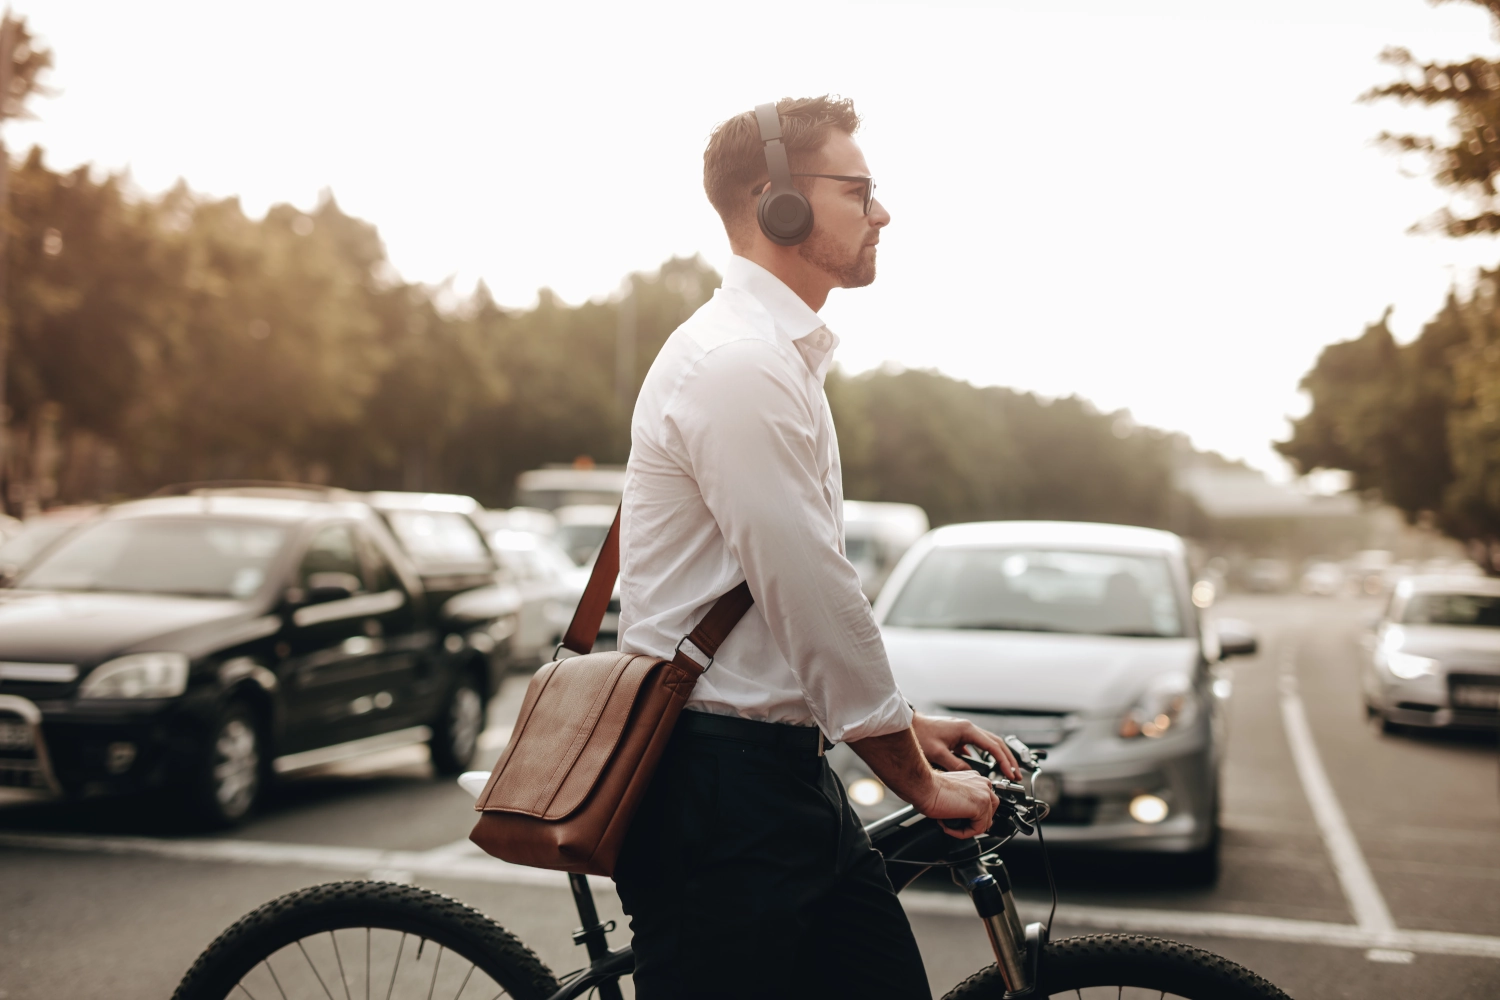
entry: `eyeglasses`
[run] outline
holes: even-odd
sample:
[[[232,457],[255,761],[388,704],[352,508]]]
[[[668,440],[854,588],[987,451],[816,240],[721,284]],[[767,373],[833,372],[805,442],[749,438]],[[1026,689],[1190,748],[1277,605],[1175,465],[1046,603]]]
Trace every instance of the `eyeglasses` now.
[[[876,185],[871,176],[832,175],[819,173],[791,173],[791,177],[807,177],[829,179],[846,182],[862,182],[865,186],[863,197],[863,211],[865,215],[869,214],[873,205],[874,195]],[[768,182],[755,193],[759,194],[770,183]]]

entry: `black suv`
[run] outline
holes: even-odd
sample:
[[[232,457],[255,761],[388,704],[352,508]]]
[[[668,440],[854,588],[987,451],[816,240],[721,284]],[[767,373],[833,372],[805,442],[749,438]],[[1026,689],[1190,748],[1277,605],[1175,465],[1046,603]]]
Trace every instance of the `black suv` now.
[[[379,746],[427,740],[438,772],[460,772],[473,754],[493,681],[484,660],[469,642],[455,641],[409,558],[371,507],[348,493],[279,488],[188,488],[182,494],[116,504],[42,553],[0,595],[0,783],[66,795],[166,787],[178,793],[209,823],[227,826],[247,816],[273,773]]]

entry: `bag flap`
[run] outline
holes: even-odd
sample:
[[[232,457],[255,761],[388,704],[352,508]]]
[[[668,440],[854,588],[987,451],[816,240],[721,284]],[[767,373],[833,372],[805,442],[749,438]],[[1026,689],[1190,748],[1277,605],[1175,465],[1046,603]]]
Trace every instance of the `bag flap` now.
[[[620,739],[641,689],[660,660],[653,657],[613,651],[573,657],[544,666],[532,679],[511,738],[476,805],[477,810],[510,812],[552,820],[567,816],[579,806],[598,782]]]

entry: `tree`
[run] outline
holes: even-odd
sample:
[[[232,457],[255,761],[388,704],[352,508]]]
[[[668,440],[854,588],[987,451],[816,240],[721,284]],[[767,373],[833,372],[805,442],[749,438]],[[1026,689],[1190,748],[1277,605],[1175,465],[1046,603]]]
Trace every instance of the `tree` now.
[[[52,51],[36,45],[24,18],[14,18],[8,9],[0,19],[0,128],[11,118],[30,117],[29,102],[31,96],[45,92],[40,81],[42,74],[52,66]],[[0,137],[0,514],[4,513],[10,502],[10,451],[7,429],[10,418],[8,400],[10,337],[11,319],[7,295],[9,218],[9,153]]]

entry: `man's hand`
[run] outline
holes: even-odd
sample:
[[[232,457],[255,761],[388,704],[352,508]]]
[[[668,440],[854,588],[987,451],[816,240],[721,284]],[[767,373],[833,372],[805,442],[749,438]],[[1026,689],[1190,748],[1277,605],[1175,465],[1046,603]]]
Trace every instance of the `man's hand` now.
[[[940,820],[966,820],[968,825],[956,829],[943,824],[944,833],[959,839],[968,839],[982,834],[990,828],[999,800],[987,778],[972,770],[950,772],[932,771],[931,797],[924,803],[913,803],[919,811],[930,818]]]
[[[989,752],[995,758],[1002,774],[1012,780],[1020,781],[1022,773],[1011,751],[999,737],[963,719],[945,716],[929,716],[914,713],[912,725],[920,747],[927,760],[946,771],[964,771],[970,768],[958,755],[967,743]]]
[[[851,742],[849,746],[893,792],[916,807],[923,814],[938,820],[966,820],[968,825],[959,829],[943,828],[950,835],[963,840],[987,831],[1000,801],[985,777],[972,770],[934,771],[925,758],[913,729],[907,728],[898,732]]]

